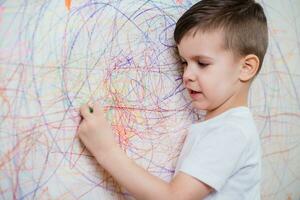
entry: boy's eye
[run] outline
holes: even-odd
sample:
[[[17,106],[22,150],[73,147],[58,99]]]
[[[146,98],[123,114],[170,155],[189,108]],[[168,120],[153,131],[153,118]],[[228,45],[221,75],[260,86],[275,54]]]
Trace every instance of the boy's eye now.
[[[208,66],[210,64],[198,61],[197,64],[201,67],[199,68],[204,68]],[[180,60],[181,66],[183,66],[183,68],[186,68],[187,66],[187,62],[182,60]]]
[[[185,61],[181,61],[181,65],[187,65],[187,62]]]
[[[202,68],[207,67],[209,64],[201,62],[198,62],[198,65]]]

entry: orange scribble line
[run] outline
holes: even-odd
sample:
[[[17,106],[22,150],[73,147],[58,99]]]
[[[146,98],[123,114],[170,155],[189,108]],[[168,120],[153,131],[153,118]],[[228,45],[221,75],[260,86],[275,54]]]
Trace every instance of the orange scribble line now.
[[[71,4],[71,0],[65,0],[65,5],[68,10],[70,10]]]

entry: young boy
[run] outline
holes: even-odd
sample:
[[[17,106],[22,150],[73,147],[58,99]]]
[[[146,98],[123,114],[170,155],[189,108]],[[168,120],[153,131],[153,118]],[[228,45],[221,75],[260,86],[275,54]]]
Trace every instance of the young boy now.
[[[207,111],[204,121],[192,125],[187,136],[177,164],[173,179],[168,183],[152,175],[129,159],[115,142],[114,135],[109,124],[105,119],[104,112],[96,103],[91,113],[88,105],[82,106],[80,110],[83,119],[78,130],[79,137],[94,156],[102,167],[106,169],[109,173],[137,199],[170,199],[243,200],[260,200],[261,162],[261,158],[259,137],[250,111],[247,106],[247,101],[250,84],[260,69],[268,44],[268,35],[266,18],[262,7],[253,0],[202,0],[190,8],[177,22],[174,35],[179,55],[181,59],[183,68],[183,83],[190,95],[194,108]]]

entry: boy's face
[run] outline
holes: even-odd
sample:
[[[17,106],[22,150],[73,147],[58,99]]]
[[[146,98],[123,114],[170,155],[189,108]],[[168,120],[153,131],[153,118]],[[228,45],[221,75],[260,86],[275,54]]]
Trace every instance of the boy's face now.
[[[193,107],[197,109],[210,111],[217,110],[220,108],[228,108],[237,103],[237,93],[239,86],[239,74],[241,62],[236,58],[232,52],[224,48],[223,31],[216,31],[204,32],[198,31],[194,36],[191,34],[186,34],[178,45],[178,49],[184,69],[183,77],[184,85],[188,91],[191,97]]]

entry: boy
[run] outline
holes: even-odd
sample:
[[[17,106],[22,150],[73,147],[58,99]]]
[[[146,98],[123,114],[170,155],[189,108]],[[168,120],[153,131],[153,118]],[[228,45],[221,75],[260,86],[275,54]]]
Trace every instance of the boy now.
[[[260,200],[261,158],[259,137],[250,111],[247,106],[247,101],[250,84],[260,69],[268,44],[268,35],[266,18],[262,7],[253,0],[202,0],[190,8],[177,22],[174,35],[183,68],[183,83],[190,95],[194,108],[207,111],[204,121],[192,125],[187,136],[177,164],[174,176],[170,184],[152,175],[137,165],[125,155],[116,143],[110,126],[104,117],[104,113],[97,104],[93,106],[93,112],[91,113],[88,105],[82,106],[80,110],[83,119],[78,130],[79,137],[95,157],[101,166],[106,169],[109,173],[137,199],[167,199],[244,200]]]

